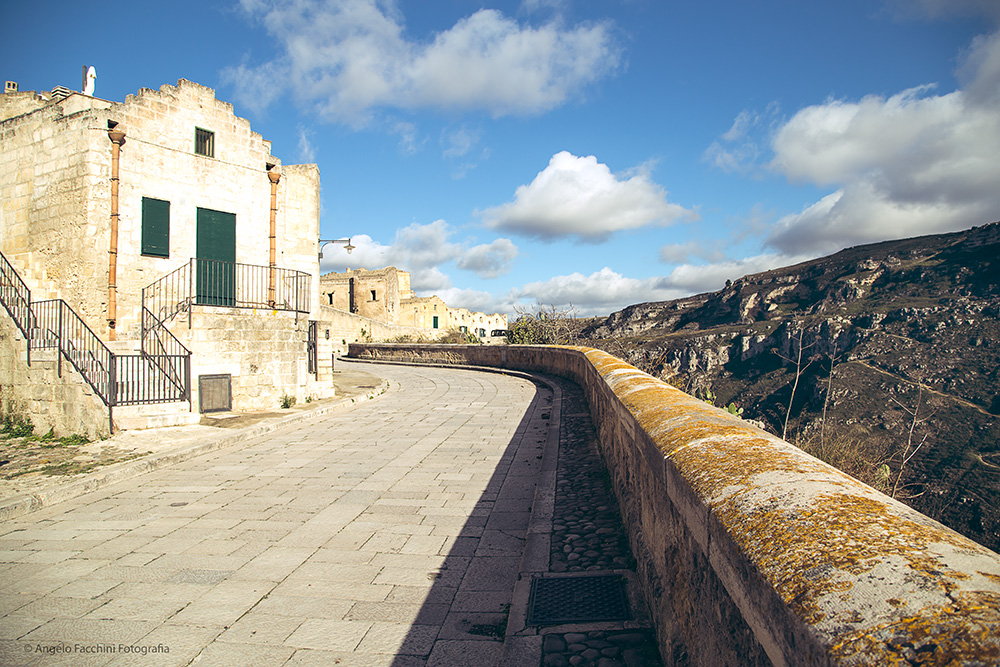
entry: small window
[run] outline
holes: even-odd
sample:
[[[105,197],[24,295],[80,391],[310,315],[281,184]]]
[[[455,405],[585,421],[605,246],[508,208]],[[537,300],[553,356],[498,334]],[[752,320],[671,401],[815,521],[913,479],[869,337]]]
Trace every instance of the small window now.
[[[200,128],[195,128],[195,153],[199,155],[210,157],[214,157],[214,132]]]
[[[376,290],[371,290],[371,300],[373,301],[377,301]]]
[[[152,198],[142,197],[142,206],[141,255],[159,257],[164,258],[169,257],[169,238],[170,202]]]

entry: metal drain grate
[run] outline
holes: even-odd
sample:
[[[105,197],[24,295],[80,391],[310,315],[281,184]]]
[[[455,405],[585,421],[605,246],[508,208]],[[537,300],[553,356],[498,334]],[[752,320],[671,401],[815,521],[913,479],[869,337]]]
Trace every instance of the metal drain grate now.
[[[630,616],[624,578],[613,575],[541,578],[533,578],[529,600],[528,625],[549,625],[569,623],[628,620]]]

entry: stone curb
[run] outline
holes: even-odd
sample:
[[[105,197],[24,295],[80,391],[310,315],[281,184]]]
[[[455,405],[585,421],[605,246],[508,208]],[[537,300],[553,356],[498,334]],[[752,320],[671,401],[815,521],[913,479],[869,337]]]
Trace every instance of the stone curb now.
[[[385,393],[389,388],[388,380],[382,379],[379,386],[367,393],[338,401],[327,406],[270,420],[220,435],[209,442],[200,443],[176,450],[155,454],[136,460],[118,463],[65,484],[56,484],[52,488],[0,502],[0,521],[6,521],[79,496],[128,479],[245,441],[252,438],[272,432],[282,427],[326,414],[332,411],[345,408],[362,400],[371,400]]]

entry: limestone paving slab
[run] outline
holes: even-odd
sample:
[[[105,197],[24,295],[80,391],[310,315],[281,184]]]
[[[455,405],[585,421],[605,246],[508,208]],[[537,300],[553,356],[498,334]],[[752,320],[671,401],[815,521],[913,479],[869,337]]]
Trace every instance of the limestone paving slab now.
[[[551,392],[522,377],[462,370],[343,364],[372,369],[386,377],[391,390],[374,400],[263,433],[226,448],[217,449],[0,523],[0,544],[8,545],[11,572],[19,574],[0,593],[0,643],[15,652],[27,642],[129,645],[145,649],[140,661],[125,653],[40,655],[25,664],[298,664],[495,665],[501,655],[505,620],[520,557],[516,550],[527,524],[527,510],[516,499],[532,496],[538,471]],[[515,510],[496,520],[504,536],[492,531],[484,552],[477,553],[496,500]],[[489,604],[477,608],[468,601],[488,593]],[[152,650],[157,644],[169,645],[169,654]]]

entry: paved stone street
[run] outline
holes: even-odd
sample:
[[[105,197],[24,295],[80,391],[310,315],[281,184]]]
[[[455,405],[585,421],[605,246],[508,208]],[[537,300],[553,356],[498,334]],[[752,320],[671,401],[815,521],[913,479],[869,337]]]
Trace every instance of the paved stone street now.
[[[386,395],[68,500],[0,524],[0,663],[7,665],[413,665],[486,665],[498,662],[544,448],[549,433],[552,392],[524,378],[463,370],[344,364],[386,377],[391,385]]]

